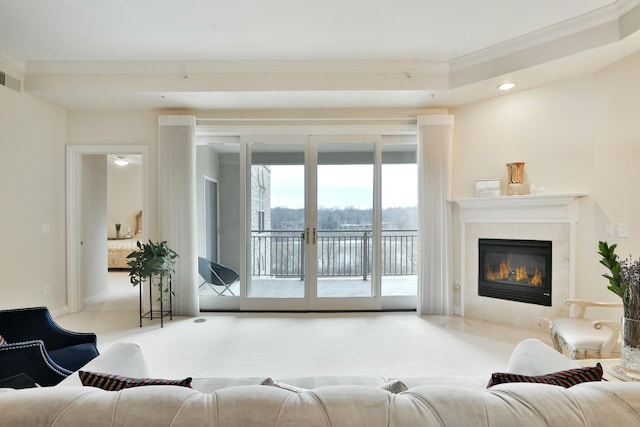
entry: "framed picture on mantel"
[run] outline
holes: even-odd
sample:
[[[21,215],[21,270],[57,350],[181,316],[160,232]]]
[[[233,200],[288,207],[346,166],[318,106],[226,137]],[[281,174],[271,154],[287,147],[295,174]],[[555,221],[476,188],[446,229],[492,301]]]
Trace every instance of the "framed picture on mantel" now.
[[[487,179],[479,180],[475,181],[475,197],[484,197],[501,196],[501,181],[498,177],[493,179]]]

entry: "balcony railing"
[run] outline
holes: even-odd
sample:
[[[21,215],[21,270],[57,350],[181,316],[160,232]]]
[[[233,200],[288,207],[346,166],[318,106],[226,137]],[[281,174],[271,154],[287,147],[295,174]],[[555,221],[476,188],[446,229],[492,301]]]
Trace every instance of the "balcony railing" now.
[[[364,280],[371,274],[372,258],[372,230],[324,230],[318,232],[317,243],[317,276],[333,277],[348,276],[362,276]],[[253,230],[251,237],[251,269],[253,277],[304,277],[304,241],[303,230],[273,230],[261,231]],[[417,275],[417,230],[383,230],[381,238],[382,257],[380,265],[383,275]]]

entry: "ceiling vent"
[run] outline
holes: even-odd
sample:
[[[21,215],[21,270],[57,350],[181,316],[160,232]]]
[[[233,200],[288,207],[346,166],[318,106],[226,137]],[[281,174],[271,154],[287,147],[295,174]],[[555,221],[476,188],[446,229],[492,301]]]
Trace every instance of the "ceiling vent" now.
[[[4,73],[5,72],[0,71],[0,85],[14,90],[18,92],[22,91],[21,90],[21,83],[18,79]]]

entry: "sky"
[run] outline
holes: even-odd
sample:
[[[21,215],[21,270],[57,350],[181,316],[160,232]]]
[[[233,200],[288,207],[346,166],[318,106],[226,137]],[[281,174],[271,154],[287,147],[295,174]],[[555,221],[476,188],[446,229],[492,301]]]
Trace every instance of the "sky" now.
[[[318,172],[318,208],[341,208],[352,207],[360,209],[372,208],[373,189],[373,169],[371,165],[320,165]],[[382,208],[397,207],[417,206],[417,164],[384,164],[382,171]],[[279,166],[271,165],[271,207],[304,208],[304,169],[303,165],[287,166]]]

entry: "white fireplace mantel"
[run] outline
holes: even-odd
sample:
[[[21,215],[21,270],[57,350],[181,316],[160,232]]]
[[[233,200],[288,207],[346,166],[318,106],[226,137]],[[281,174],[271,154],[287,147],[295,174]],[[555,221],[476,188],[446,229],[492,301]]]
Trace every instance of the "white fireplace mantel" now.
[[[460,198],[452,201],[458,205],[459,211],[458,219],[460,223],[577,223],[579,215],[577,202],[580,197],[587,196],[587,193],[572,193],[570,194],[547,194],[489,197]]]
[[[470,286],[475,287],[477,283],[466,283],[466,262],[471,262],[466,255],[467,226],[481,226],[485,224],[561,224],[567,224],[569,228],[568,242],[568,297],[573,298],[575,294],[575,243],[576,225],[579,220],[579,199],[588,195],[587,193],[573,193],[569,194],[546,194],[488,197],[460,198],[449,201],[458,207],[458,220],[461,225],[459,235],[460,240],[459,247],[461,260],[460,283],[463,291]],[[463,292],[460,301],[460,315],[465,316],[465,300]],[[471,243],[477,247],[477,242]]]

